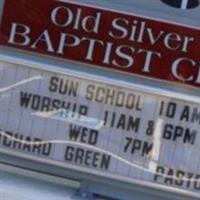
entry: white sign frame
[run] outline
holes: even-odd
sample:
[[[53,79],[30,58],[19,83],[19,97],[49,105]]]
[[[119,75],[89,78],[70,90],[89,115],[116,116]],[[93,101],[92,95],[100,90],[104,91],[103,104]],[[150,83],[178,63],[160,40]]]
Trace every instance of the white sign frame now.
[[[11,55],[0,53],[0,62],[4,62],[14,64],[20,64],[20,65],[32,68],[37,69],[43,70],[51,72],[55,72],[66,75],[72,75],[72,76],[90,80],[98,81],[109,84],[112,80],[112,85],[116,85],[120,86],[131,89],[130,88],[134,87],[134,90],[150,94],[162,96],[169,97],[186,101],[194,103],[200,103],[200,97],[196,96],[189,95],[166,90],[138,84],[131,83],[127,81],[112,79],[92,74],[91,73],[79,72],[75,70],[65,69],[58,67],[52,64],[52,65],[40,63],[36,61],[32,60],[28,60]],[[139,186],[144,186],[148,188],[152,188],[181,195],[190,197],[199,198],[199,194],[195,193],[196,192],[185,191],[181,189],[174,188],[163,185],[148,182],[139,180],[135,180],[132,178],[123,177],[121,176],[108,173],[100,172],[95,170],[88,169],[70,164],[66,165],[56,161],[52,161],[48,159],[40,158],[36,158],[36,156],[33,156],[22,153],[15,152],[11,150],[0,149],[0,153],[4,154],[19,157],[28,160],[35,161],[41,163],[45,163],[54,166],[60,167],[91,174],[95,176],[99,176],[104,177],[110,179],[117,180],[126,183],[135,184]]]

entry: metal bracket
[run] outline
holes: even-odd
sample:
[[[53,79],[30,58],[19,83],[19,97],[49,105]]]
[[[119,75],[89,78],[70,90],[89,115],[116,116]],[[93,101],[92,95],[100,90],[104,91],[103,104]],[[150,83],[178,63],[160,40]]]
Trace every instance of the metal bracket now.
[[[74,200],[95,200],[93,193],[89,190],[89,186],[85,183],[82,183],[80,187],[80,188],[77,189],[72,198]]]

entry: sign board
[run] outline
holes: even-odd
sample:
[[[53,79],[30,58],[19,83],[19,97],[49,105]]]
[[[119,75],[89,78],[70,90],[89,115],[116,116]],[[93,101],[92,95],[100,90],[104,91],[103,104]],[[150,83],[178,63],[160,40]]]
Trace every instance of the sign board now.
[[[140,75],[145,77],[163,80],[170,82],[182,83],[198,87],[200,86],[200,67],[199,63],[200,57],[198,50],[200,44],[199,27],[193,27],[141,16],[133,13],[123,13],[118,11],[95,7],[88,6],[68,1],[30,0],[20,0],[16,1],[10,0],[5,0],[2,20],[0,30],[0,44],[7,47],[11,47],[25,50],[66,59],[91,65],[91,67],[98,67],[110,70],[115,70],[129,74]]]
[[[200,192],[200,163],[199,152],[200,136],[199,132],[200,120],[200,104],[183,101],[179,99],[150,94],[146,92],[142,92],[115,85],[93,80],[78,78],[74,76],[40,70],[29,67],[1,62],[0,67],[0,149],[8,150],[48,160],[66,167],[69,165],[78,166],[80,170],[86,169],[90,172],[99,173],[111,177],[117,175],[118,179],[134,180],[140,180],[150,183],[154,183],[193,192]]]

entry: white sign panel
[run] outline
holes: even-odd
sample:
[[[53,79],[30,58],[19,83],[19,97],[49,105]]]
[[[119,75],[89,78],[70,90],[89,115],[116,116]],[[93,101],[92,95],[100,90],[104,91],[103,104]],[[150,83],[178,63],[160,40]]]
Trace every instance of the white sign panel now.
[[[200,162],[199,151],[200,137],[199,133],[200,121],[200,105],[176,99],[153,95],[126,88],[104,83],[36,69],[2,62],[0,70],[0,149],[7,149],[46,159],[52,160],[63,164],[67,167],[69,164],[93,171],[100,172],[106,175],[118,175],[124,178],[145,181],[196,192],[200,191]]]

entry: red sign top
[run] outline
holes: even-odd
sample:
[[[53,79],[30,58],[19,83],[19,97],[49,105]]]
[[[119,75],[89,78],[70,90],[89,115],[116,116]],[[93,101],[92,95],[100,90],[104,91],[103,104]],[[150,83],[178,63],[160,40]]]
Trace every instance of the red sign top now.
[[[76,3],[45,0],[19,0],[15,1],[11,0],[5,0],[3,15],[0,30],[0,44],[2,45],[59,57],[109,69],[119,70],[131,74],[136,74],[164,80],[183,83],[199,87],[200,85],[200,54],[198,50],[200,45],[200,31],[199,29],[176,24],[173,24],[130,14],[126,14],[114,11],[81,5]]]

